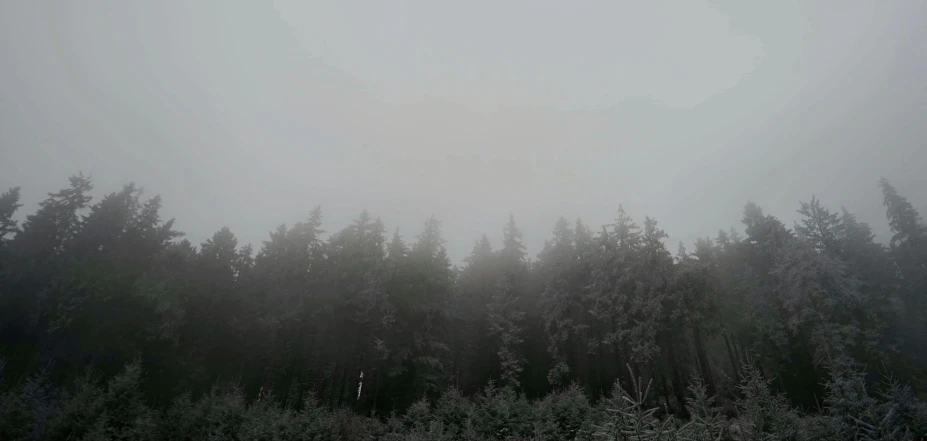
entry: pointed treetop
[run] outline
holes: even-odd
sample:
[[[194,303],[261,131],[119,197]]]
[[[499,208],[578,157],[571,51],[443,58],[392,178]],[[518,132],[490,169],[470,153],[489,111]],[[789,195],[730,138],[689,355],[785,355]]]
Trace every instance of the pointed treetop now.
[[[681,262],[687,261],[689,258],[687,250],[683,242],[679,241],[677,249],[677,252],[676,259]]]
[[[579,218],[577,218],[575,222],[575,225],[574,230],[576,235],[580,234],[587,232],[588,230],[583,221]]]
[[[487,236],[483,234],[480,239],[476,241],[470,255],[466,257],[464,261],[470,266],[477,264],[480,262],[484,262],[493,255],[493,251],[491,243]]]
[[[615,235],[614,239],[620,248],[625,250],[633,248],[639,244],[640,232],[640,228],[626,212],[620,204],[618,216],[614,225],[615,231]],[[655,227],[656,223],[654,220],[652,227]]]
[[[318,239],[325,231],[321,229],[323,217],[321,206],[315,206],[310,212],[308,217],[305,221],[296,225],[301,229],[305,229],[306,233],[310,235],[312,239]]]
[[[841,230],[843,227],[841,217],[836,213],[832,213],[821,205],[820,200],[813,195],[810,202],[800,202],[800,208],[796,211],[802,215],[801,224],[796,222],[795,227],[795,231],[799,236],[810,242],[815,249],[821,252],[837,252],[837,236],[841,234]]]
[[[743,212],[744,212],[742,221],[748,228],[753,225],[759,222],[764,218],[764,214],[762,208],[752,201],[748,201],[745,205]]]
[[[560,217],[556,223],[553,232],[554,240],[554,244],[567,245],[572,243],[574,231],[570,227],[569,221],[565,217]],[[577,225],[581,227],[581,224]]]
[[[886,178],[882,178],[879,185],[882,189],[887,218],[891,229],[894,234],[891,240],[891,246],[896,247],[909,242],[911,246],[915,246],[924,240],[927,235],[927,228],[922,222],[919,213],[907,199],[899,194]]]
[[[387,257],[392,260],[400,259],[406,255],[407,251],[406,246],[401,236],[399,227],[397,227],[391,240],[387,248]]]
[[[603,224],[602,230],[599,235],[599,246],[605,249],[609,249],[609,243],[610,237],[607,226]]]
[[[65,243],[77,233],[80,223],[78,212],[87,207],[92,198],[88,194],[93,188],[90,178],[81,174],[69,178],[70,186],[55,193],[49,193],[47,198],[39,204],[39,209],[34,213],[27,216],[16,241],[27,248],[44,252],[55,252],[60,251],[61,245]]]
[[[309,222],[315,224],[321,224],[323,214],[321,205],[316,205],[310,212],[309,218]]]
[[[733,245],[734,244],[738,244],[742,241],[742,237],[738,231],[732,226],[729,230],[730,239]]]
[[[481,250],[485,250],[487,252],[491,252],[492,250],[491,243],[487,236],[484,233],[479,241],[477,241],[476,248]]]
[[[591,243],[592,235],[591,231],[586,226],[580,219],[577,219],[575,223],[574,231],[573,235],[575,244],[578,246],[585,246]]]
[[[763,210],[757,205],[751,201],[745,205],[743,221],[746,233],[750,241],[765,247],[768,245],[778,246],[784,243],[787,239],[791,237],[791,231],[787,229],[781,221],[775,217],[770,215],[764,215]]]
[[[4,239],[6,235],[15,233],[18,230],[17,221],[11,218],[22,205],[19,201],[20,199],[20,187],[13,187],[0,195],[0,240]]]
[[[713,260],[720,248],[720,245],[715,245],[711,238],[707,237],[696,239],[695,246],[695,251],[691,254],[701,262],[708,262]]]
[[[417,240],[413,247],[413,251],[417,254],[432,257],[437,253],[443,244],[443,240],[441,237],[441,223],[432,215],[426,220],[422,232],[418,235]]]
[[[525,247],[522,243],[522,234],[514,220],[514,216],[510,214],[510,218],[503,231],[503,245],[502,254],[516,260],[520,261],[524,260],[525,254]]]
[[[731,244],[731,240],[729,234],[723,230],[719,230],[715,241],[719,247],[723,250],[727,249]]]

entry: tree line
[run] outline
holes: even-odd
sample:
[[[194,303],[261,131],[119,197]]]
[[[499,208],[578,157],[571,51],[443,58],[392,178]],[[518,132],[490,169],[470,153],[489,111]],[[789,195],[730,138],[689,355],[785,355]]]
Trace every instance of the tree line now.
[[[859,402],[880,375],[891,372],[891,385],[924,419],[909,418],[908,429],[927,422],[927,412],[916,396],[923,392],[927,357],[927,228],[914,207],[884,178],[879,184],[892,237],[889,244],[877,243],[870,227],[844,208],[834,211],[814,197],[797,207],[802,219],[790,228],[752,202],[744,207],[741,232],[731,227],[671,253],[664,242],[668,237],[654,218],[637,221],[619,206],[615,221],[598,229],[561,217],[539,256],[528,258],[515,218],[510,217],[499,245],[481,236],[462,266],[453,265],[445,250],[439,220],[428,218],[413,240],[388,232],[383,222],[365,211],[341,231],[326,233],[321,208],[309,209],[305,221],[277,227],[257,250],[239,242],[227,227],[196,247],[161,216],[161,198],[146,198],[133,183],[94,202],[90,177],[77,175],[60,191],[49,194],[35,212],[16,222],[21,189],[13,188],[0,195],[0,391],[0,423],[16,417],[19,407],[32,408],[23,440],[42,432],[35,421],[58,421],[59,429],[70,408],[82,391],[104,410],[107,394],[115,393],[109,414],[128,411],[117,404],[120,397],[162,417],[180,405],[187,418],[212,402],[248,409],[291,409],[294,415],[365,415],[381,424],[388,414],[414,416],[389,420],[410,432],[450,399],[469,410],[438,418],[445,427],[463,427],[481,411],[490,413],[486,437],[496,437],[523,412],[525,437],[554,417],[538,418],[540,406],[565,400],[598,416],[562,417],[585,427],[586,435],[623,432],[625,413],[652,422],[702,421],[704,414],[744,415],[755,401],[796,413],[825,415],[850,388]],[[34,412],[37,408],[52,408],[43,420]],[[44,406],[32,403],[40,389]],[[601,409],[587,403],[613,403]]]

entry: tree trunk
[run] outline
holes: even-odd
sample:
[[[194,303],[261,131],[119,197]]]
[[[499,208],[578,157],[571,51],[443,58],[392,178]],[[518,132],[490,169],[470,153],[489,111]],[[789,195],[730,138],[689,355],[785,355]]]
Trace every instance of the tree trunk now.
[[[612,345],[615,356],[615,361],[617,370],[616,375],[616,381],[619,381],[623,388],[627,388],[629,384],[625,376],[628,366],[622,363],[621,357],[622,353],[627,354],[627,351],[616,342]],[[611,332],[617,333],[617,325],[613,316],[611,319]]]
[[[372,400],[372,409],[379,411],[379,399],[381,387],[381,378],[380,369],[375,369],[372,378],[372,386],[374,389]]]
[[[340,365],[335,365],[330,377],[326,379],[323,379],[323,383],[322,392],[323,394],[327,391],[328,398],[327,403],[329,409],[333,409],[335,405],[335,383],[338,377],[338,373],[340,369]],[[325,395],[322,395],[322,398],[325,399]]]
[[[675,351],[675,346],[671,339],[667,339],[668,345],[668,353],[671,369],[673,387],[676,397],[679,415],[687,418],[687,412],[685,406],[685,391],[683,385],[683,379],[679,367]]]
[[[579,344],[576,342],[577,338],[572,332],[568,336],[568,346],[566,363],[571,372],[570,375],[573,378],[578,378],[579,370],[579,359],[578,348]]]
[[[732,349],[730,340],[727,334],[727,331],[723,331],[722,334],[726,347],[732,367],[732,370],[735,382],[739,384],[740,382],[740,365],[735,354]]]
[[[670,402],[670,392],[668,384],[666,378],[665,373],[661,372],[660,376],[663,390],[666,409],[667,412],[670,412],[671,407]]]
[[[743,341],[739,341],[739,345],[741,353],[741,357],[742,363],[746,363],[750,362],[749,354],[747,353],[746,346],[747,346]]]
[[[629,385],[625,377],[628,368],[629,367],[622,363],[621,357],[621,353],[620,349],[617,344],[613,345],[613,349],[615,356],[615,361],[617,370],[616,381],[620,383],[622,387],[627,389],[628,385]]]
[[[710,368],[710,365],[702,339],[700,329],[697,323],[693,327],[693,336],[695,343],[698,361],[703,381],[705,382],[709,396],[713,396],[715,393],[714,383]]]
[[[599,368],[597,377],[598,381],[603,394],[607,396],[611,391],[613,383],[609,381],[609,376],[607,375],[605,362],[603,354],[601,352],[604,352],[604,348],[600,347],[600,353],[598,355]]]
[[[344,368],[342,372],[339,391],[337,395],[337,404],[339,408],[343,405],[343,401],[345,389],[346,390],[348,369]]]

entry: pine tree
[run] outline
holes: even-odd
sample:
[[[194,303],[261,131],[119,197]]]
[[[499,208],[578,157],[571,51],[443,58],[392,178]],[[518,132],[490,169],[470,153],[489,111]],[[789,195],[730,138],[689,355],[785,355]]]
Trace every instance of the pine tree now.
[[[882,190],[887,217],[893,233],[890,245],[895,249],[901,249],[904,256],[916,259],[923,256],[920,255],[927,232],[927,228],[923,223],[918,212],[913,207],[907,199],[900,195],[897,191],[884,177],[879,183]]]
[[[183,236],[183,233],[173,230],[174,218],[163,222],[159,213],[162,207],[161,197],[156,195],[143,203],[138,213],[127,227],[126,236],[126,247],[133,251],[129,254],[140,260],[135,263],[145,267],[150,266],[162,251],[175,239]]]
[[[501,267],[500,279],[496,283],[488,306],[490,334],[497,339],[497,351],[500,367],[500,378],[504,384],[517,388],[520,384],[520,376],[523,369],[524,360],[520,347],[524,340],[523,320],[525,316],[522,293],[525,287],[524,282],[526,267],[524,247],[521,233],[511,216],[503,231],[503,247],[499,253],[499,263]]]
[[[489,313],[488,306],[495,290],[499,272],[497,264],[498,254],[494,251],[488,238],[484,235],[475,243],[472,252],[465,260],[465,266],[460,272],[454,303],[458,306],[455,319],[457,332],[454,341],[454,352],[457,356],[457,382],[464,392],[476,392],[492,377],[498,378],[497,356],[490,334]]]
[[[713,276],[712,271],[717,259],[717,249],[708,238],[696,241],[696,250],[691,257],[684,255],[677,264],[672,278],[669,301],[665,303],[670,323],[665,326],[672,330],[673,324],[685,326],[687,332],[691,333],[696,369],[699,374],[700,384],[705,387],[708,395],[714,395],[716,391],[715,381],[705,342],[718,334],[722,327],[719,312],[718,285]],[[681,336],[674,336],[670,338],[678,338]]]
[[[440,222],[432,217],[425,222],[424,229],[411,249],[407,250],[397,232],[388,247],[386,292],[388,299],[384,311],[385,336],[377,338],[377,349],[389,360],[390,391],[402,404],[411,403],[427,394],[434,396],[447,379],[447,368],[454,363],[450,358],[448,342],[448,304],[451,300],[453,285],[453,275],[440,232]]]
[[[753,351],[765,354],[775,354],[774,359],[780,358],[777,352],[785,351],[788,344],[788,333],[784,309],[776,297],[775,281],[771,273],[777,256],[793,239],[792,233],[774,216],[764,214],[762,209],[754,203],[750,202],[745,205],[743,222],[745,226],[746,237],[741,252],[743,263],[739,290],[744,298],[744,311],[752,328],[747,332]]]
[[[892,258],[900,273],[900,297],[904,305],[905,337],[909,342],[915,359],[927,360],[927,331],[927,277],[927,229],[919,214],[907,199],[900,195],[897,191],[884,177],[880,182],[889,225],[893,234],[890,244]]]
[[[553,360],[553,367],[548,374],[548,381],[551,385],[558,386],[564,385],[570,376],[570,365],[577,365],[576,354],[572,351],[577,341],[576,333],[583,317],[577,315],[582,309],[581,296],[582,292],[574,284],[578,260],[574,246],[573,231],[565,218],[560,218],[554,228],[553,239],[547,242],[539,257],[537,269],[543,281],[543,289],[540,299],[544,324],[548,342],[547,350]]]
[[[321,331],[326,338],[322,344],[323,358],[329,362],[326,378],[326,394],[330,406],[356,405],[358,399],[351,391],[356,391],[361,372],[370,370],[377,359],[377,351],[374,337],[382,333],[382,311],[386,301],[384,272],[386,259],[385,229],[381,220],[374,218],[365,210],[351,225],[333,235],[327,243],[324,295],[318,298],[323,313],[319,318],[323,323]]]
[[[70,187],[55,193],[49,193],[48,198],[41,203],[38,211],[34,214],[28,216],[14,242],[14,246],[20,256],[29,258],[31,264],[36,265],[62,252],[64,245],[75,236],[80,227],[79,213],[86,207],[92,198],[88,194],[93,188],[90,178],[80,174],[70,178]]]
[[[28,364],[36,362],[36,350],[43,342],[45,332],[49,327],[50,312],[58,308],[52,293],[55,286],[65,275],[69,258],[65,251],[70,242],[80,229],[80,212],[86,208],[91,199],[88,194],[92,189],[91,179],[80,174],[69,178],[70,186],[55,193],[49,193],[48,198],[41,202],[37,211],[27,216],[19,232],[7,244],[4,263],[0,266],[3,270],[0,288],[0,345],[12,352],[22,354],[15,366],[11,366],[11,370],[27,369]]]
[[[844,226],[839,214],[830,212],[820,204],[820,200],[813,196],[810,202],[800,202],[800,208],[797,212],[803,215],[800,225],[796,224],[795,231],[799,237],[809,242],[817,251],[833,255],[839,253],[837,239],[842,233]]]
[[[3,244],[8,239],[7,236],[11,236],[18,232],[18,222],[13,219],[13,215],[23,205],[19,203],[20,197],[20,187],[13,187],[0,195],[0,244]]]
[[[636,285],[629,298],[628,318],[622,331],[625,333],[632,360],[640,365],[647,365],[659,355],[657,343],[657,333],[664,316],[663,304],[669,293],[672,274],[672,258],[662,241],[669,236],[662,230],[658,228],[656,220],[646,217],[644,224],[644,230],[640,238],[639,254],[634,265],[632,276],[637,280]],[[620,242],[622,235],[620,227],[617,231]]]
[[[13,217],[20,205],[18,189],[0,194],[0,433],[11,439],[183,439],[248,437],[258,439],[447,439],[589,437],[596,426],[602,435],[673,439],[757,438],[820,439],[913,439],[927,428],[927,408],[919,398],[923,316],[916,307],[923,291],[923,224],[914,208],[885,181],[882,188],[894,240],[887,247],[877,242],[871,228],[846,209],[833,213],[816,197],[800,206],[794,232],[752,203],[744,208],[745,237],[733,229],[680,246],[674,258],[666,247],[667,234],[649,217],[638,227],[621,206],[616,220],[596,235],[580,221],[559,219],[536,261],[529,260],[521,232],[510,215],[498,251],[484,235],[459,270],[449,260],[439,222],[432,216],[408,245],[397,230],[389,241],[383,222],[367,212],[325,239],[320,208],[313,209],[305,220],[276,228],[256,253],[225,227],[195,247],[161,217],[161,198],[142,199],[142,189],[129,184],[90,203],[90,180],[77,176],[69,188],[52,194],[20,227]],[[914,383],[909,387],[893,378],[881,385],[870,381],[879,365]],[[616,388],[605,408],[590,405]],[[388,418],[360,416],[396,411]],[[721,407],[738,413],[728,420]]]

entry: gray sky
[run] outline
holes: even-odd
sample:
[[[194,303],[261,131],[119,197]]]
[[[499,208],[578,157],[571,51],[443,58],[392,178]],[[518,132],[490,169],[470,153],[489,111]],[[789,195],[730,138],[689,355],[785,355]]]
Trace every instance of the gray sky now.
[[[877,179],[886,176],[923,212],[927,212],[927,25],[927,7],[922,0],[636,1],[353,1],[0,1],[0,186],[22,185],[27,212],[77,170],[93,174],[99,195],[132,180],[165,198],[165,213],[197,243],[227,225],[244,241],[258,245],[278,223],[302,220],[313,205],[322,204],[328,231],[339,229],[365,208],[411,239],[431,213],[442,219],[451,257],[459,262],[482,232],[498,243],[509,211],[522,226],[531,256],[539,251],[558,216],[580,217],[595,229],[614,218],[619,202],[637,219],[655,216],[671,236],[670,247],[739,223],[743,204],[750,198],[791,225],[798,203],[815,193],[832,209],[844,204],[882,232],[886,229]]]

